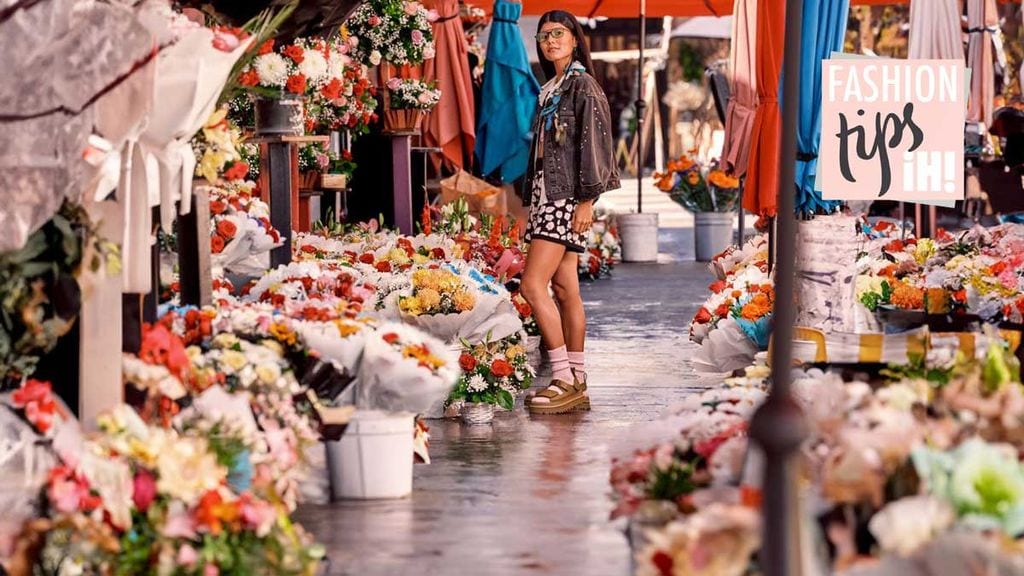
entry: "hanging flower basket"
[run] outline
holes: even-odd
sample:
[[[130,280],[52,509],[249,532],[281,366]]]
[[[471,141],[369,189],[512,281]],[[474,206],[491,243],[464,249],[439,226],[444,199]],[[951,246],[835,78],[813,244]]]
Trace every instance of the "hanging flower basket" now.
[[[420,109],[390,109],[385,112],[385,130],[389,132],[419,132],[424,115],[424,110]]]
[[[301,136],[304,132],[305,118],[303,100],[298,98],[258,98],[255,103],[255,130],[257,135],[264,136]]]

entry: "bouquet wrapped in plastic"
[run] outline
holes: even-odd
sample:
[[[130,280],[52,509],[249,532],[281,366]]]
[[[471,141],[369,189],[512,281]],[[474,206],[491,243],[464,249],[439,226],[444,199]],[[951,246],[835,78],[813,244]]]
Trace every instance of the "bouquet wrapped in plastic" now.
[[[439,340],[407,325],[395,323],[385,323],[377,331],[367,336],[361,366],[356,398],[357,408],[401,412],[424,412],[447,397],[459,376],[458,355]]]

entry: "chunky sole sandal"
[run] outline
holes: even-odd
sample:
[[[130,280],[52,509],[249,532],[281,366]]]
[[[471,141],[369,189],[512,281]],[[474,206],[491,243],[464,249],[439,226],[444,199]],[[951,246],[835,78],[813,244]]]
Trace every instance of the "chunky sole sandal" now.
[[[551,415],[556,414],[564,414],[579,410],[590,410],[590,402],[585,390],[561,380],[552,380],[551,386],[558,388],[558,392],[548,388],[539,392],[528,400],[527,408],[531,414]],[[549,402],[535,402],[536,398],[546,398]]]

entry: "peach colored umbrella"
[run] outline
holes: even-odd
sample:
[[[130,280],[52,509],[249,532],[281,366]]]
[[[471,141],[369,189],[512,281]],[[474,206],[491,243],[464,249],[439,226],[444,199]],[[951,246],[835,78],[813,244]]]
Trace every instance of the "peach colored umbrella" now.
[[[967,64],[972,70],[970,99],[967,117],[968,122],[984,122],[986,126],[991,125],[995,90],[993,55],[993,33],[998,31],[999,17],[995,0],[968,0],[968,22],[969,36]]]
[[[726,168],[738,176],[746,174],[750,149],[755,107],[757,103],[757,92],[755,83],[757,46],[756,41],[756,26],[757,0],[736,0],[732,25],[732,37],[730,59],[730,97],[726,114],[725,141],[722,153],[722,161]]]
[[[424,63],[424,79],[429,82],[436,81],[441,93],[440,101],[424,120],[424,140],[428,146],[441,148],[445,164],[451,167],[461,168],[471,163],[475,141],[475,108],[471,76],[468,61],[468,49],[459,13],[459,0],[427,0],[426,7],[435,9],[440,16],[432,26],[437,55]]]

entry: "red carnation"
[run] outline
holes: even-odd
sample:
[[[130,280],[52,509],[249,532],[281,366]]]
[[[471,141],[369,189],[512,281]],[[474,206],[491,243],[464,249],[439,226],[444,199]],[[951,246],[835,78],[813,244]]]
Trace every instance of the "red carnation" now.
[[[358,257],[358,261],[362,263],[370,264],[374,264],[375,259],[374,255],[368,252],[362,254]]]
[[[718,306],[715,311],[715,315],[723,317],[728,315],[731,306],[729,301]]]
[[[445,257],[445,253],[443,249],[439,247],[434,247],[436,248],[431,249],[431,257],[436,259],[443,260]]]
[[[500,378],[510,376],[514,371],[513,367],[508,361],[501,359],[495,359],[490,366],[490,370],[493,375]]]
[[[274,44],[275,40],[273,39],[269,39],[263,43],[259,48],[256,55],[263,55],[268,54],[273,51]]]
[[[156,481],[152,474],[146,471],[140,469],[136,474],[133,481],[133,501],[137,508],[141,512],[146,512],[157,496]]]
[[[306,79],[304,75],[300,74],[296,74],[288,77],[286,88],[287,91],[295,94],[304,94],[306,90]]]
[[[304,50],[302,47],[295,45],[290,45],[283,49],[283,54],[297,64],[301,64],[304,59]]]
[[[337,78],[332,78],[330,82],[322,89],[323,96],[329,100],[334,100],[340,97],[342,86],[341,81]]]
[[[223,175],[226,180],[239,180],[245,178],[249,171],[249,167],[247,163],[238,161],[240,162],[234,162],[229,169],[225,171]]]
[[[466,353],[462,353],[459,359],[459,364],[462,369],[467,372],[471,372],[475,369],[477,364],[477,360],[470,354]]]
[[[218,222],[216,227],[218,235],[223,237],[225,241],[229,241],[234,238],[237,232],[237,226],[232,222],[228,220],[222,220]]]
[[[258,73],[253,70],[249,70],[241,74],[239,78],[239,83],[244,86],[255,86],[259,84],[260,80]]]
[[[699,324],[703,324],[707,323],[711,321],[712,317],[710,313],[706,308],[702,307],[698,312],[694,318],[694,322]]]
[[[389,344],[393,344],[399,340],[399,336],[395,333],[391,332],[386,334],[382,337],[385,342]]]
[[[210,209],[211,215],[220,215],[224,213],[227,209],[227,205],[225,202],[218,200],[212,200],[210,203]]]
[[[673,558],[663,551],[659,550],[652,555],[651,561],[658,570],[659,574],[663,576],[671,576],[673,573],[674,562]]]
[[[727,286],[725,281],[720,280],[710,284],[709,288],[712,292],[716,294],[722,292]]]
[[[378,262],[375,266],[376,270],[380,272],[391,272],[392,268],[391,263],[386,261],[381,261],[383,262]]]
[[[225,246],[225,242],[223,238],[218,235],[214,235],[211,239],[211,252],[215,254],[219,254],[223,251]]]

